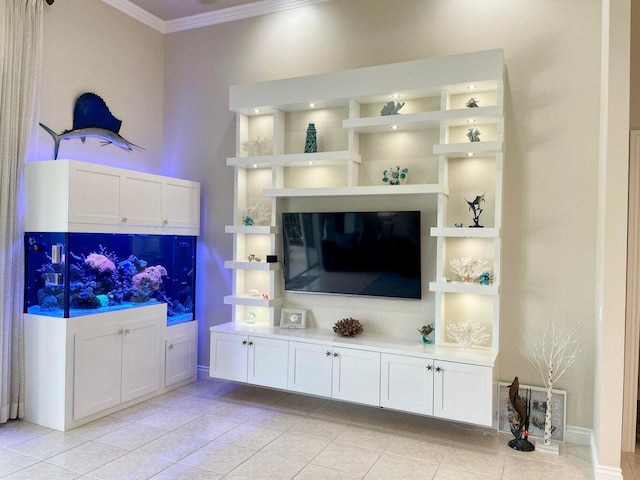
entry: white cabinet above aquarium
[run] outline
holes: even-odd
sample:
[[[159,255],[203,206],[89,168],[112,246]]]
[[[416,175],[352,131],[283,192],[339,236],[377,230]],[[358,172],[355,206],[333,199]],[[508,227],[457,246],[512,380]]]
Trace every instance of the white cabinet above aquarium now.
[[[200,184],[196,182],[71,160],[56,160],[27,163],[25,172],[26,186],[26,206],[25,227],[27,231],[52,231],[199,235]]]

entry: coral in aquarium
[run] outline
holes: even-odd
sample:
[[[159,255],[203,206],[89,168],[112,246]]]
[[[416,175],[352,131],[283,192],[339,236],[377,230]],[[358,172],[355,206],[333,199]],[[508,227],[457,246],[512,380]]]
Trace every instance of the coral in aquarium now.
[[[142,272],[138,273],[132,277],[133,293],[132,300],[136,302],[146,302],[151,298],[154,292],[158,292],[162,283],[162,277],[168,275],[166,269],[161,265],[146,267]]]
[[[91,268],[96,270],[101,273],[107,272],[112,273],[115,271],[116,267],[113,261],[104,255],[100,254],[94,252],[87,256],[84,261]]]

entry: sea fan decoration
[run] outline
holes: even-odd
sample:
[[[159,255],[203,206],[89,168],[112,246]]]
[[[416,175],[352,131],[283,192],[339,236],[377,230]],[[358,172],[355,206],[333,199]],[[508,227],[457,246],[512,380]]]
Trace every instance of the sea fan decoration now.
[[[463,348],[469,348],[475,345],[482,345],[488,340],[490,336],[486,331],[485,327],[477,323],[471,325],[469,321],[465,321],[455,324],[448,324],[446,327],[447,336],[453,339]]]
[[[243,150],[247,152],[248,156],[257,156],[270,155],[272,152],[272,148],[268,139],[267,138],[261,139],[258,135],[257,139],[244,141],[241,144]]]
[[[469,257],[463,257],[450,260],[450,265],[453,272],[459,276],[462,282],[475,282],[483,273],[490,273],[490,268],[487,262],[480,258],[475,258],[471,256]]]
[[[364,330],[363,326],[359,320],[351,318],[347,318],[336,322],[333,328],[334,332],[343,336],[354,336],[358,334],[362,334]]]

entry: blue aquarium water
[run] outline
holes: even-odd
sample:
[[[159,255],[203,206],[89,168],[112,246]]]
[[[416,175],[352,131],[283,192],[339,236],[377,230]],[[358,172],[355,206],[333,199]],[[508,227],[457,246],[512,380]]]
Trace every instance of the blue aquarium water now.
[[[167,303],[167,325],[194,320],[196,236],[88,233],[25,233],[25,312],[40,315],[64,318],[138,307],[158,303]]]

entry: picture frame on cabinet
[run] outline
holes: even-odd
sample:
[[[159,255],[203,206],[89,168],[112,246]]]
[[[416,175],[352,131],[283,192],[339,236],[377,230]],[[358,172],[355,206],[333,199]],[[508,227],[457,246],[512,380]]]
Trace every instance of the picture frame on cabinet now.
[[[531,394],[531,401],[529,429],[530,437],[543,439],[544,435],[544,428],[547,394],[546,388],[520,384],[519,394],[524,400],[530,388]],[[552,434],[551,439],[560,442],[565,442],[566,420],[566,391],[560,390],[552,389]],[[515,411],[509,401],[508,392],[510,383],[504,382],[498,382],[498,430],[511,433],[509,420],[510,416],[515,415]]]
[[[283,308],[281,311],[280,328],[293,328],[304,329],[306,324],[306,310],[298,309],[291,309]]]

